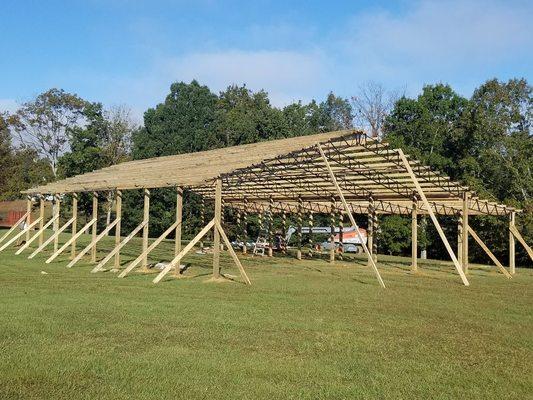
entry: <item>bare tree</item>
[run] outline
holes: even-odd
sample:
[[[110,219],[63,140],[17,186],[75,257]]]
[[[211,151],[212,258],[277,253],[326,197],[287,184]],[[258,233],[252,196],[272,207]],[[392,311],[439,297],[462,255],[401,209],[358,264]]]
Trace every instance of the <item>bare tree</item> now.
[[[381,84],[369,81],[359,86],[358,94],[352,97],[351,100],[356,125],[368,129],[372,137],[376,138],[381,137],[383,125],[386,117],[392,109],[396,101],[400,96],[400,92],[387,91]]]
[[[84,123],[83,111],[87,103],[76,95],[68,93],[59,89],[51,89],[39,95],[33,100],[22,104],[15,114],[10,117],[9,121],[11,129],[17,134],[22,145],[35,150],[50,166],[53,176],[57,178],[58,158],[68,149],[69,137],[71,129]]]

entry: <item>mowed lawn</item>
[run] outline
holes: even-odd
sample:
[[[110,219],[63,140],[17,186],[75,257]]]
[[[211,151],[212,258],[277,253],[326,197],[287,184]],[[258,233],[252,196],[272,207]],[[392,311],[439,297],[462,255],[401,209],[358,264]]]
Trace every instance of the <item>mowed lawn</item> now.
[[[253,285],[240,284],[238,273],[227,254],[221,257],[225,272],[235,276],[235,282],[210,283],[211,256],[194,254],[185,260],[192,265],[183,279],[169,278],[154,286],[151,281],[155,275],[136,273],[121,280],[111,271],[91,274],[87,257],[71,269],[67,269],[68,253],[49,264],[44,263],[51,249],[31,260],[10,248],[0,254],[0,399],[444,399],[524,399],[533,397],[533,270],[520,268],[514,279],[508,281],[493,267],[474,266],[469,276],[471,287],[464,287],[449,262],[424,262],[418,275],[409,273],[409,259],[381,257],[378,265],[388,289],[381,289],[362,259],[338,262],[334,265],[319,259],[297,261],[287,257],[263,258],[241,257]],[[124,249],[124,263],[138,255],[140,243],[137,239]],[[169,241],[154,253],[153,261],[168,258],[174,246]],[[112,238],[107,238],[101,250],[112,248]]]

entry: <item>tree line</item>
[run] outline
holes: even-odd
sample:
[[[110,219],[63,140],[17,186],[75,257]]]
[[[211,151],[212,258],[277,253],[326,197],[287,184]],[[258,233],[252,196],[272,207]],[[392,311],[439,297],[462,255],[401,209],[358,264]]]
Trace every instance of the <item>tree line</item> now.
[[[59,89],[52,89],[23,104],[13,113],[0,113],[0,199],[20,198],[20,189],[87,172],[124,161],[206,150],[236,145],[363,126],[372,136],[386,140],[429,165],[468,185],[481,196],[524,209],[525,213],[518,218],[519,228],[531,244],[533,237],[533,177],[531,171],[533,156],[533,140],[531,134],[533,111],[532,88],[525,79],[514,79],[504,82],[492,79],[479,86],[470,98],[463,97],[446,84],[426,85],[415,99],[386,89],[375,83],[364,84],[352,98],[343,98],[331,93],[322,101],[295,102],[284,107],[273,107],[266,91],[253,92],[245,86],[231,86],[218,94],[196,81],[173,83],[165,100],[145,112],[142,127],[134,123],[126,107],[105,108],[99,103],[90,102]],[[378,234],[379,252],[393,254],[408,254],[410,245],[410,221],[403,216],[382,216]],[[501,217],[472,217],[473,226],[502,261],[507,259],[507,222]],[[153,190],[151,205],[151,233],[156,236],[172,223],[175,193],[168,189]],[[421,218],[421,248],[427,248],[429,257],[446,258],[446,252],[431,224]],[[141,220],[141,191],[126,191],[124,198],[126,212],[123,221],[124,230],[132,228]],[[186,192],[184,234],[193,233],[200,225],[199,198]],[[443,225],[450,238],[456,234],[456,220],[443,216]],[[471,245],[472,259],[482,262],[487,261],[481,250]],[[90,214],[90,199],[83,195],[80,201],[80,211]],[[517,254],[519,264],[528,264],[527,257],[520,249]],[[259,227],[252,217],[250,231],[253,236]],[[111,207],[104,204],[103,215],[110,219]],[[226,211],[228,222],[235,216]],[[106,204],[113,204],[111,193]]]

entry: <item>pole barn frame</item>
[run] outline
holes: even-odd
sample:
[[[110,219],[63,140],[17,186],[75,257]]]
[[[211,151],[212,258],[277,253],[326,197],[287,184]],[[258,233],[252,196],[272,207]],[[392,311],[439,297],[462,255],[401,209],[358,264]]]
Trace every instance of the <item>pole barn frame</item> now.
[[[247,215],[255,213],[271,216],[275,212],[284,216],[288,213],[296,214],[298,223],[298,247],[297,258],[301,257],[301,227],[304,214],[322,213],[329,215],[332,222],[337,214],[340,221],[345,215],[356,228],[354,214],[370,215],[373,227],[377,229],[378,216],[393,214],[410,216],[412,223],[412,270],[417,271],[417,218],[429,215],[441,238],[464,285],[469,284],[465,274],[468,267],[468,235],[472,236],[488,255],[492,254],[468,224],[468,216],[484,215],[505,216],[509,221],[510,274],[514,272],[514,240],[518,240],[531,256],[531,251],[514,225],[514,215],[522,210],[479,198],[467,187],[405,155],[401,149],[392,149],[388,143],[366,136],[362,130],[344,130],[191,153],[126,162],[25,191],[29,195],[59,194],[93,192],[93,221],[98,220],[98,192],[143,189],[145,193],[144,214],[143,222],[124,239],[120,237],[120,206],[118,206],[116,219],[97,236],[96,222],[92,223],[92,242],[70,262],[71,267],[90,249],[92,261],[96,263],[96,244],[116,224],[114,248],[104,260],[115,256],[115,267],[119,267],[120,249],[142,229],[143,245],[141,255],[120,272],[119,277],[124,277],[138,265],[146,266],[149,253],[173,231],[176,236],[174,258],[154,280],[156,284],[174,267],[178,273],[181,259],[212,229],[215,244],[213,258],[213,278],[222,277],[220,266],[220,254],[223,242],[240,271],[244,282],[250,282],[224,231],[222,221],[222,205],[235,209],[243,216],[245,239]],[[148,246],[149,193],[152,188],[175,187],[177,191],[176,221],[159,237]],[[215,215],[185,247],[181,248],[182,202],[183,189],[201,195],[202,201],[214,201]],[[462,232],[457,241],[461,256],[455,254],[438,221],[437,215],[460,217]],[[385,286],[369,246],[363,245],[369,264],[381,286]],[[507,272],[501,263],[494,261],[500,270]]]

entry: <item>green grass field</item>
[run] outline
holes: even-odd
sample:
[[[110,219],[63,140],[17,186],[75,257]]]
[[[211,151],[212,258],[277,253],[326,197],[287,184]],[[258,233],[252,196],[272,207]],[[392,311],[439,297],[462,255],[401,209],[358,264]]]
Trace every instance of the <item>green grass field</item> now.
[[[415,399],[524,399],[533,397],[533,270],[521,269],[510,282],[492,267],[474,266],[469,276],[471,287],[463,287],[449,262],[424,262],[418,275],[409,273],[409,259],[380,257],[379,266],[388,289],[381,289],[362,259],[329,264],[323,259],[296,261],[290,258],[241,258],[254,285],[250,287],[237,282],[209,283],[211,256],[194,254],[185,260],[192,264],[184,279],[169,278],[157,285],[151,284],[152,275],[137,273],[119,280],[114,272],[91,273],[87,258],[71,269],[66,269],[68,254],[49,264],[44,263],[51,250],[30,260],[10,249],[0,253],[0,399]],[[172,253],[172,243],[164,243],[154,256],[154,262]],[[138,254],[139,241],[124,250],[124,263]],[[222,259],[225,272],[239,276],[227,254]],[[111,248],[110,237],[100,248]]]

